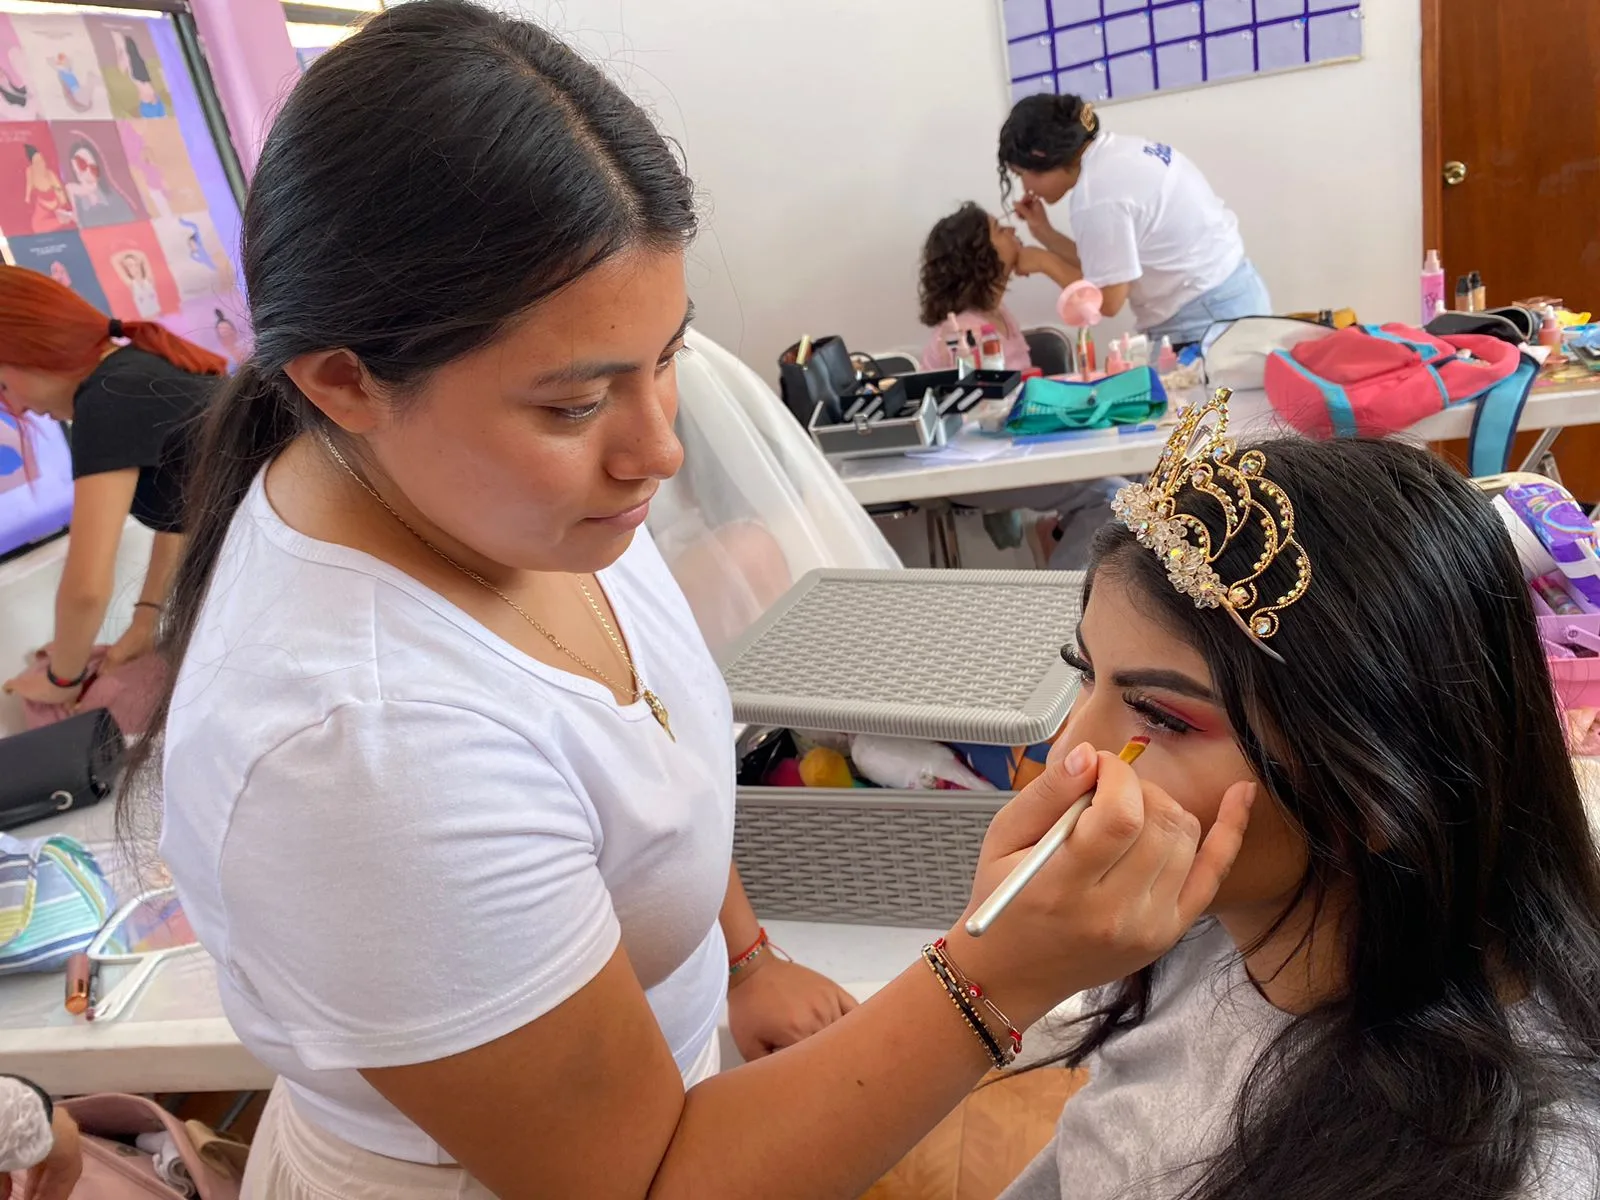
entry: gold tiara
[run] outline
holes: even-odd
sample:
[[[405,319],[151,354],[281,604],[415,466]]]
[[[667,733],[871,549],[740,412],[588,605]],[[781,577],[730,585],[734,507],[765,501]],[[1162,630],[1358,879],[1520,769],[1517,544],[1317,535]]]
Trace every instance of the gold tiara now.
[[[1258,646],[1280,662],[1282,658],[1265,643],[1280,630],[1279,614],[1306,594],[1312,575],[1311,563],[1295,537],[1295,511],[1286,493],[1266,476],[1267,458],[1260,450],[1250,450],[1235,458],[1238,446],[1227,434],[1229,389],[1222,388],[1209,400],[1191,408],[1180,420],[1148,482],[1122,487],[1111,504],[1114,513],[1135,535],[1140,544],[1160,556],[1172,585],[1202,608],[1221,607]],[[1256,530],[1262,544],[1248,575],[1226,584],[1215,568],[1216,562],[1248,527]],[[1202,496],[1216,503],[1223,518],[1222,537],[1215,545],[1209,528],[1199,517],[1178,508],[1178,495],[1187,487],[1197,494],[1186,499],[1191,506]],[[1287,590],[1268,603],[1260,596],[1259,581],[1280,557],[1295,567],[1295,580]]]

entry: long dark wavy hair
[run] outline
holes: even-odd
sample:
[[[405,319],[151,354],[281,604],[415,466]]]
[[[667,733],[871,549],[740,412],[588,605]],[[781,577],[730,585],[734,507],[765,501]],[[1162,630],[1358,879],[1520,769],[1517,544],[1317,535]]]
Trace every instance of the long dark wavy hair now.
[[[1600,866],[1566,744],[1527,589],[1506,531],[1484,496],[1435,456],[1392,441],[1266,442],[1267,473],[1294,501],[1299,538],[1314,566],[1310,591],[1283,614],[1274,663],[1219,611],[1198,609],[1169,583],[1159,560],[1120,525],[1104,529],[1095,544],[1089,583],[1112,571],[1159,620],[1202,653],[1241,748],[1265,790],[1305,838],[1310,864],[1291,908],[1339,892],[1352,906],[1339,931],[1347,991],[1292,1021],[1252,1069],[1233,1109],[1231,1132],[1185,1200],[1501,1200],[1515,1196],[1574,1106],[1593,1120],[1600,1098]],[[1064,1061],[1075,1065],[1146,1018],[1160,963],[1105,992]],[[1258,548],[1237,537],[1219,565],[1223,579],[1244,577]],[[1213,504],[1192,495],[1179,506],[1212,522]]]
[[[1013,188],[1013,172],[1028,170],[1037,172],[1074,166],[1100,131],[1100,121],[1089,102],[1075,95],[1038,94],[1026,97],[1016,103],[1002,127],[999,140],[998,167],[1003,200],[1008,199]]]
[[[1002,299],[1009,274],[992,242],[989,214],[975,202],[967,202],[952,214],[940,220],[929,233],[922,254],[919,288],[921,322],[931,328],[945,321],[950,314],[971,311],[986,313],[994,311]]]
[[[302,433],[329,425],[284,373],[290,360],[314,351],[345,347],[402,405],[430,372],[492,341],[509,323],[610,257],[630,247],[682,248],[697,228],[693,188],[673,151],[645,113],[597,68],[544,29],[465,0],[413,0],[376,14],[354,35],[318,58],[284,104],[265,143],[244,211],[243,267],[255,338],[252,356],[205,414],[196,471],[186,490],[188,543],[165,611],[160,648],[177,677],[231,523],[256,474]],[[135,781],[151,782],[155,738],[146,739],[130,768]],[[152,718],[151,729],[163,729],[171,699],[170,684]],[[133,804],[123,804],[123,834],[137,840]]]

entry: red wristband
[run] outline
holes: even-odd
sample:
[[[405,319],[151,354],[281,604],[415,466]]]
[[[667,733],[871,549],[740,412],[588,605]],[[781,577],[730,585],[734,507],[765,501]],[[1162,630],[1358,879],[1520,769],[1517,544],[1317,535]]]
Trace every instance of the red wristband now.
[[[748,966],[761,952],[770,943],[765,928],[760,928],[758,937],[754,943],[740,954],[730,957],[729,964],[730,974],[735,974],[740,970]]]
[[[86,681],[89,675],[89,666],[85,667],[76,679],[63,679],[55,674],[51,665],[47,660],[45,670],[47,681],[56,688],[67,689],[80,686]]]

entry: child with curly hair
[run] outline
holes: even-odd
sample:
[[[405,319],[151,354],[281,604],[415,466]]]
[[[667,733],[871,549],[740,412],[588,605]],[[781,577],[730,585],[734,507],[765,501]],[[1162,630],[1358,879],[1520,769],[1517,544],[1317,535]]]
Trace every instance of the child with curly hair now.
[[[921,321],[932,331],[920,361],[924,370],[950,369],[955,365],[944,340],[953,333],[964,339],[969,330],[978,342],[983,325],[992,325],[1003,338],[1006,367],[1019,370],[1032,364],[1021,328],[1002,301],[1012,276],[1047,273],[1052,252],[1022,244],[1015,231],[971,201],[935,224],[924,245],[920,278]]]
[[[1015,231],[971,201],[935,225],[924,246],[920,279],[921,320],[932,331],[920,359],[923,370],[946,370],[955,366],[945,340],[952,332],[964,339],[969,331],[977,343],[984,325],[992,325],[1002,336],[1006,369],[1021,370],[1033,365],[1021,328],[1002,301],[1010,278],[1038,273],[1054,278],[1067,272],[1066,264],[1052,251],[1022,244]],[[985,527],[997,549],[1008,550],[1029,541],[1036,565],[1079,570],[1087,564],[1091,536],[1110,516],[1109,499],[1126,480],[1109,479],[1004,491],[951,499],[983,509]],[[1023,509],[1041,515],[1026,528]]]

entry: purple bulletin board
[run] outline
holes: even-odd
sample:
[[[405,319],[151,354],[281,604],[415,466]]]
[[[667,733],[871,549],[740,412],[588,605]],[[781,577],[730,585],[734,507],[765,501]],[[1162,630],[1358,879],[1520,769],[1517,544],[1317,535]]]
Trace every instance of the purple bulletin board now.
[[[1363,51],[1361,0],[1003,0],[1003,15],[1013,101],[1035,93],[1077,94],[1095,101],[1112,101],[1355,58]]]

